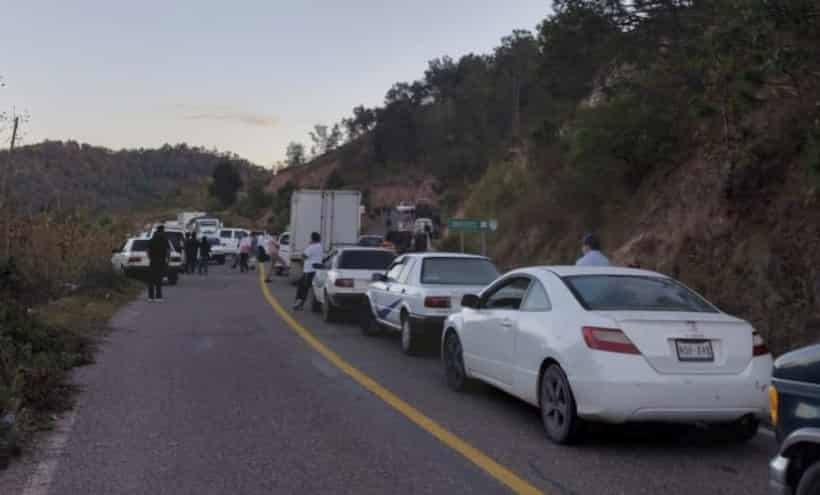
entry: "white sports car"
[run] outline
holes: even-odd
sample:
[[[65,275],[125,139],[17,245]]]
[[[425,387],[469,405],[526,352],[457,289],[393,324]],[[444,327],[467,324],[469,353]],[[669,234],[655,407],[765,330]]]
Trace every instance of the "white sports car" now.
[[[652,271],[609,267],[535,267],[516,270],[501,277],[477,295],[464,295],[461,310],[447,318],[442,339],[442,357],[449,386],[462,391],[474,378],[497,387],[539,408],[548,437],[558,443],[572,442],[584,420],[616,423],[645,421],[724,424],[742,441],[755,435],[761,418],[768,413],[767,389],[771,380],[773,360],[764,342],[749,323],[726,314],[677,281]]]

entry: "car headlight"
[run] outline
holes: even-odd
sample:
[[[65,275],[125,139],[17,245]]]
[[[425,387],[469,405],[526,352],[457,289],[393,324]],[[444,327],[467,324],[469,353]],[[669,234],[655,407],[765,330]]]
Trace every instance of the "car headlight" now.
[[[777,426],[778,420],[779,395],[777,390],[773,385],[770,386],[768,391],[769,395],[770,409],[770,419],[773,426]]]

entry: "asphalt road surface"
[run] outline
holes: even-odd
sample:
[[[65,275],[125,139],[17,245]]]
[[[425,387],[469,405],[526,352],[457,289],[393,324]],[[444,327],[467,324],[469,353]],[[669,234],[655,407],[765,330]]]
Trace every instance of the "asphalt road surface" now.
[[[102,348],[95,365],[79,370],[75,378],[83,388],[76,411],[61,421],[57,433],[43,439],[41,451],[0,476],[0,492],[29,495],[108,494],[340,494],[425,493],[666,494],[766,494],[767,461],[774,449],[772,437],[762,434],[745,445],[730,444],[711,431],[639,427],[595,427],[580,446],[560,447],[546,441],[536,409],[486,386],[467,394],[454,394],[446,386],[437,356],[404,357],[394,336],[365,338],[353,323],[327,324],[311,312],[294,313],[295,321],[287,322],[273,308],[276,299],[289,309],[294,290],[281,278],[268,285],[270,294],[263,293],[257,272],[244,274],[219,266],[208,277],[185,276],[176,287],[168,287],[163,305],[140,300],[123,309],[112,321],[113,332]],[[317,345],[334,354],[331,360],[316,350]]]

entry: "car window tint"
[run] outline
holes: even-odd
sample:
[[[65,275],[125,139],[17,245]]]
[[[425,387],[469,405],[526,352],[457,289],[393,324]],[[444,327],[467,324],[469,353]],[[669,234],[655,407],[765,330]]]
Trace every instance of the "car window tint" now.
[[[279,241],[280,246],[288,246],[289,244],[289,236],[282,236]]]
[[[541,283],[535,280],[532,284],[521,306],[521,310],[528,311],[547,311],[551,310],[551,303],[546,291]]]
[[[398,281],[401,273],[405,266],[403,262],[405,260],[402,260],[397,263],[393,265],[390,269],[387,274],[387,278],[392,281]]]
[[[718,313],[717,309],[702,298],[681,284],[669,278],[648,276],[587,275],[566,277],[563,279],[581,304],[588,310],[609,311],[669,311]]]
[[[497,270],[489,260],[481,258],[457,258],[431,257],[423,261],[421,272],[421,283],[435,285],[469,285],[486,286],[499,276]]]
[[[387,269],[395,258],[393,252],[376,250],[346,250],[341,253],[339,260],[339,266],[341,269],[358,270],[371,270],[382,271]]]
[[[138,240],[134,240],[131,247],[131,251],[148,251],[150,240],[144,239],[140,239]]]
[[[484,305],[486,309],[498,309],[517,310],[521,307],[522,301],[527,292],[530,284],[530,280],[526,278],[515,278],[504,283],[489,294]]]
[[[232,237],[232,231],[226,230],[222,230],[220,233],[220,237],[228,239]]]

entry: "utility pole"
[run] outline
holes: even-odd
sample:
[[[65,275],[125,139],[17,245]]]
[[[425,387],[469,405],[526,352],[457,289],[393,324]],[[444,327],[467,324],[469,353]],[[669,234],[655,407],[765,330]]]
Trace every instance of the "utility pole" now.
[[[5,236],[4,255],[7,259],[10,254],[10,239],[11,213],[5,211],[6,207],[10,202],[8,199],[8,184],[11,179],[12,162],[19,122],[19,117],[15,116],[13,122],[13,128],[6,166],[3,175],[2,189],[0,189],[0,211],[5,215]]]

